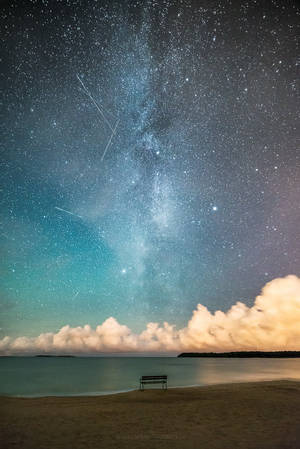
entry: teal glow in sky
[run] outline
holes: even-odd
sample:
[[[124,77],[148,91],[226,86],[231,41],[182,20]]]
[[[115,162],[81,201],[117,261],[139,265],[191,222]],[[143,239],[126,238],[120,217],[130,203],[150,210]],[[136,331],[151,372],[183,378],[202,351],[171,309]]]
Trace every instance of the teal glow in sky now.
[[[265,283],[275,278],[299,273],[299,153],[297,149],[297,27],[299,8],[296,2],[224,2],[162,1],[158,7],[154,1],[78,1],[57,3],[14,1],[1,8],[2,87],[4,92],[1,149],[1,202],[0,238],[2,250],[1,310],[0,337],[34,336],[44,332],[55,332],[63,326],[96,326],[112,316],[138,333],[151,321],[185,325],[199,301],[211,310],[226,310],[238,300],[250,306]]]

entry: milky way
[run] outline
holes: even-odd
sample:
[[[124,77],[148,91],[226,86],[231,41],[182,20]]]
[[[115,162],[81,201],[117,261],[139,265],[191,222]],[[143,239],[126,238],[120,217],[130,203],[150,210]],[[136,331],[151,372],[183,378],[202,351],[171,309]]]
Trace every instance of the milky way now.
[[[225,310],[239,299],[249,306],[265,283],[276,277],[299,273],[300,165],[298,121],[299,7],[292,1],[127,1],[18,1],[5,2],[1,9],[1,84],[3,92],[1,130],[1,272],[1,335],[36,335],[40,332],[55,331],[65,325],[95,325],[112,316],[139,332],[148,321],[167,321],[182,326],[200,301],[212,310]]]

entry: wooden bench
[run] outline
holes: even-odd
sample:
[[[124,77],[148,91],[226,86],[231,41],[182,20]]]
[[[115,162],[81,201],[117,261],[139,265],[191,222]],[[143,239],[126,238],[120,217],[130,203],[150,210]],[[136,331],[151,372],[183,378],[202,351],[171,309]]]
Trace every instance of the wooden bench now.
[[[167,375],[158,375],[154,376],[141,376],[140,379],[140,391],[144,391],[144,385],[147,384],[157,384],[161,383],[162,385],[162,389],[166,390],[167,388]]]

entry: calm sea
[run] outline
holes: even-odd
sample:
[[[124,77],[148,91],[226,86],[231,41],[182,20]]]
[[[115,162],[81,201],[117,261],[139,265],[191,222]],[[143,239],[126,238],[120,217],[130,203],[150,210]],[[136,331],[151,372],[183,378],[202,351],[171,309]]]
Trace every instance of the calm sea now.
[[[254,381],[284,379],[300,380],[300,359],[215,359],[159,357],[105,357],[51,358],[17,357],[0,357],[0,395],[31,396],[60,395],[96,395],[138,389],[140,375],[152,375],[167,374],[170,387],[214,384],[221,383]]]

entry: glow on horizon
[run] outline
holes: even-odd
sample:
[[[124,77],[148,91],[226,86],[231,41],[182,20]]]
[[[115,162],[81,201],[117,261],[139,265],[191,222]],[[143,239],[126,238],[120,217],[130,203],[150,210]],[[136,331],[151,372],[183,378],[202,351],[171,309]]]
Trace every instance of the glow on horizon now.
[[[165,322],[162,327],[157,323],[149,323],[144,331],[139,334],[135,334],[125,325],[119,324],[117,320],[111,317],[106,320],[94,330],[89,325],[73,328],[67,325],[62,328],[55,334],[50,332],[42,334],[34,338],[21,337],[14,339],[5,336],[0,342],[0,355],[27,354],[39,352],[89,354],[118,352],[151,353],[193,351],[215,352],[230,351],[255,350],[267,351],[276,350],[300,350],[300,278],[292,275],[283,278],[275,279],[265,285],[261,293],[250,308],[239,301],[226,312],[217,311],[213,314],[209,312],[207,308],[199,304],[185,328],[177,330],[175,326]]]

